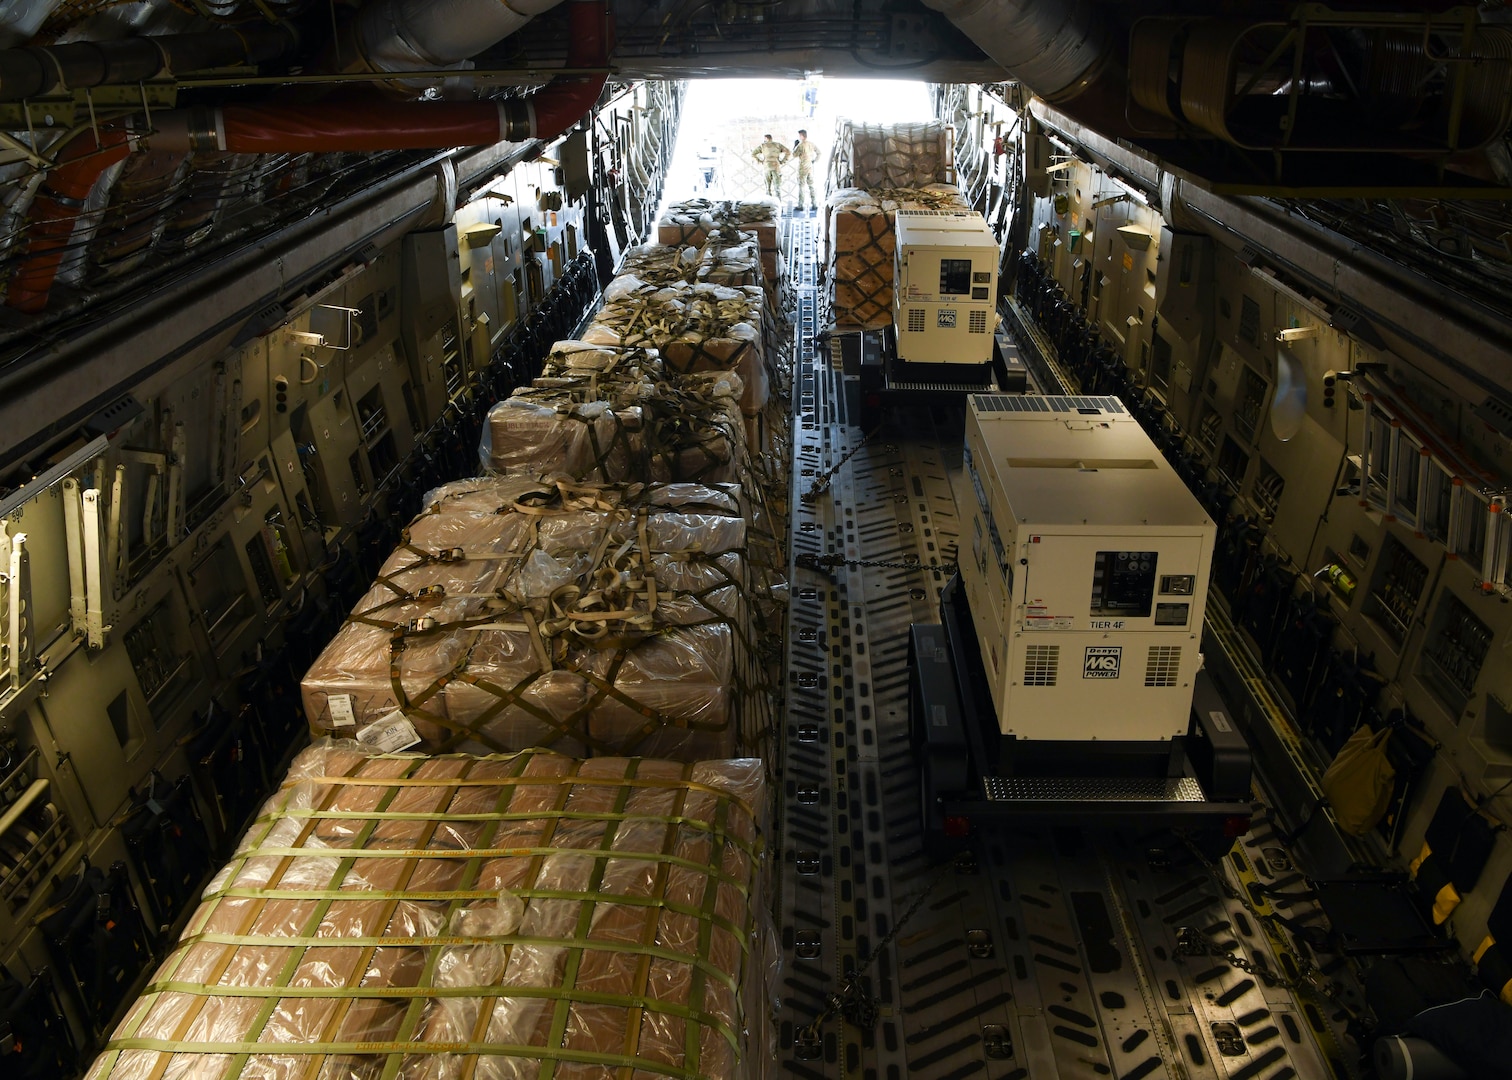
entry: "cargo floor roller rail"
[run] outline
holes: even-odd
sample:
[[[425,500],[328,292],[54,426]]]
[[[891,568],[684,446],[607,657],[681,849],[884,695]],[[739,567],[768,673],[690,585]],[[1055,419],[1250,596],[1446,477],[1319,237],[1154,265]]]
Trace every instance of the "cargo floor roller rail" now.
[[[875,429],[858,423],[861,403],[843,357],[845,336],[820,337],[813,221],[793,220],[788,250],[797,310],[789,613],[779,773],[783,819],[773,845],[782,964],[778,993],[778,1071],[791,1077],[869,1080],[1096,1080],[1282,1080],[1357,1077],[1358,1048],[1344,1036],[1345,1009],[1359,1000],[1337,957],[1315,950],[1303,956],[1268,916],[1314,917],[1281,838],[1262,822],[1218,862],[1206,861],[1159,818],[1108,813],[1109,803],[1054,821],[1002,813],[1004,802],[955,792],[972,826],[957,858],[929,835],[920,819],[922,756],[909,734],[910,654],[915,624],[932,625],[940,643],[927,659],[951,667],[940,616],[943,591],[961,643],[976,640],[954,565],[972,558],[974,492],[964,462],[963,392],[888,405]],[[1217,801],[1218,816],[1194,822],[1214,832],[1253,809],[1247,779],[1239,796]],[[1159,565],[1155,577],[1192,574],[1194,595],[1157,601],[1195,606],[1200,557],[1189,568]],[[1120,659],[1143,685],[1146,656],[1126,643]],[[1293,977],[1318,968],[1330,972],[1326,993]],[[981,755],[1001,750],[1001,732],[978,732]],[[983,675],[978,720],[997,716]],[[1160,543],[1129,540],[1116,550],[1165,550]],[[1091,578],[1075,585],[1083,607],[1091,605]],[[1180,730],[1185,743],[1191,710],[1182,704]],[[1172,781],[1168,749],[1158,780]],[[1081,660],[1066,672],[1081,680]]]

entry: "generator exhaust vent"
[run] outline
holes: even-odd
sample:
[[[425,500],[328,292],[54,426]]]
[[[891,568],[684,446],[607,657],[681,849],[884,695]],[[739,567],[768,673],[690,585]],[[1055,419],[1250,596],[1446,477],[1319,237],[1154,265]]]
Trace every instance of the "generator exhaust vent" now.
[[[1151,646],[1148,653],[1144,682],[1145,687],[1175,687],[1177,683],[1182,647],[1178,646]]]
[[[1023,676],[1023,686],[1057,686],[1059,645],[1030,645],[1026,648]]]
[[[969,316],[968,333],[981,334],[987,332],[987,313],[984,311],[972,311]]]
[[[925,313],[924,309],[918,308],[910,308],[908,312],[908,319],[907,328],[909,333],[921,333],[925,331]]]

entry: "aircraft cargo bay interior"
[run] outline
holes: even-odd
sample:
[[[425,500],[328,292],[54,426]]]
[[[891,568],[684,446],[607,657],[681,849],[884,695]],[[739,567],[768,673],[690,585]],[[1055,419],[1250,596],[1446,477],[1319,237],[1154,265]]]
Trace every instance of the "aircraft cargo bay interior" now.
[[[1512,11],[1503,4],[1001,0],[12,0],[0,14],[0,1068],[20,1080],[819,1080],[1481,1080],[1512,1075],[1512,162]]]

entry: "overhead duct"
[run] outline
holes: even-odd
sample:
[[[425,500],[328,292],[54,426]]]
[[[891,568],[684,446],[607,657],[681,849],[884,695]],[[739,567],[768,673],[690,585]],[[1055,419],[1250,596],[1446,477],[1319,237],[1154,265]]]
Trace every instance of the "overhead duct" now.
[[[377,97],[302,105],[230,106],[154,112],[154,131],[147,141],[154,151],[226,151],[236,153],[288,153],[430,149],[488,145],[502,141],[551,140],[567,131],[594,107],[605,85],[613,35],[612,20],[604,2],[572,0],[569,9],[569,69],[599,69],[594,75],[561,76],[529,96],[501,101],[463,102],[399,102]],[[86,198],[104,171],[132,151],[135,136],[123,128],[102,127],[98,149],[87,131],[66,143],[27,217],[27,253],[8,288],[7,305],[30,314],[43,310],[60,262]]]
[[[1503,135],[1512,119],[1512,31],[1431,13],[1410,17],[1394,12],[1323,12],[1285,20],[1150,17],[1135,21],[1130,35],[1130,93],[1135,103],[1152,112],[1189,125],[1233,145],[1260,151],[1342,151],[1445,156],[1479,149]]]
[[[1138,115],[1130,119],[1122,41],[1109,29],[1113,19],[1097,0],[922,0],[926,6],[942,13],[990,58],[1035,94],[1094,128],[1115,137],[1174,133],[1174,126],[1167,119],[1137,110]]]
[[[1108,65],[1114,51],[1106,29],[1107,15],[1099,11],[1095,0],[924,0],[925,6],[942,13],[990,57],[1041,98],[1060,105],[1084,93]]]
[[[472,57],[526,25],[531,19],[558,6],[563,0],[375,0],[363,6],[356,18],[355,37],[360,56],[375,70],[393,72],[449,67]]]

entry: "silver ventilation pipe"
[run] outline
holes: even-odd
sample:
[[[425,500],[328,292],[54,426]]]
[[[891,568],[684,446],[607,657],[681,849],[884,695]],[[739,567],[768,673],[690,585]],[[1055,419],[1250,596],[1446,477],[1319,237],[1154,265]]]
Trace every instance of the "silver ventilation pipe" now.
[[[398,72],[449,67],[466,60],[525,26],[533,18],[556,7],[562,0],[373,0],[362,7],[356,17],[356,43],[361,54],[375,70]]]
[[[1095,0],[923,0],[924,5],[945,15],[987,55],[1042,99],[1058,104],[1073,100],[1089,88],[1110,64],[1116,51],[1106,27],[1108,19]]]

